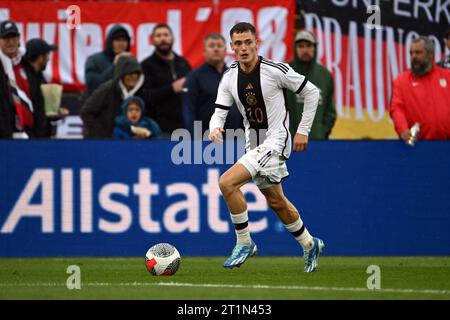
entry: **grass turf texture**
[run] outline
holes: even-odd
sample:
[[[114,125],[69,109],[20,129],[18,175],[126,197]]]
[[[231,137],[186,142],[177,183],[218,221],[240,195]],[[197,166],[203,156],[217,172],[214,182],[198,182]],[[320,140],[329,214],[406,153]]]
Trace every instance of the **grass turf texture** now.
[[[319,262],[319,271],[308,274],[303,273],[303,262],[302,258],[282,257],[253,257],[240,267],[231,270],[221,267],[225,258],[217,257],[182,257],[180,268],[176,275],[168,277],[150,275],[145,266],[144,258],[0,258],[0,299],[184,299],[188,300],[197,299],[450,299],[450,257],[320,257]],[[66,272],[68,265],[78,265],[81,269],[81,290],[67,290],[66,283],[69,276]],[[369,265],[378,265],[381,269],[381,290],[375,291],[368,290],[366,285],[369,275],[366,271]]]

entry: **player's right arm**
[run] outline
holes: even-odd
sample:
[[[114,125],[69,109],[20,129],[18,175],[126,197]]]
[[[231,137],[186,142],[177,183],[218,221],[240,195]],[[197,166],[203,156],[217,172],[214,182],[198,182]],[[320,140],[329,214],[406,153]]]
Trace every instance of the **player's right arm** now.
[[[210,132],[209,135],[209,139],[213,142],[222,143],[223,139],[222,135],[224,131],[224,126],[226,119],[227,115],[233,104],[233,99],[230,88],[229,83],[229,73],[225,73],[219,85],[216,102],[215,103],[215,111],[210,120],[209,127]]]

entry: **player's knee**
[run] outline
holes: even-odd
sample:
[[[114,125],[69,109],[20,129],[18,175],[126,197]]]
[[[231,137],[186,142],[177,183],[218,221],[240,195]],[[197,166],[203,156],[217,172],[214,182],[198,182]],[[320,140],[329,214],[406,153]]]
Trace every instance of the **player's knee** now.
[[[224,197],[226,197],[234,191],[234,186],[231,180],[227,176],[223,175],[222,175],[219,180],[219,187]]]

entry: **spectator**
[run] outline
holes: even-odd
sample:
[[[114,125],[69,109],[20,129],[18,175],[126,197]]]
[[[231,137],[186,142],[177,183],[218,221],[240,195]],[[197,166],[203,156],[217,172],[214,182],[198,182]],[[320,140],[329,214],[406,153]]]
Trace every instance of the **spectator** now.
[[[176,129],[184,127],[182,111],[182,92],[185,81],[185,77],[191,69],[187,60],[175,53],[172,49],[174,39],[172,31],[168,25],[164,24],[159,24],[153,29],[152,36],[152,41],[155,48],[155,52],[141,63],[146,79],[146,87],[152,89],[153,103],[149,111],[148,115],[154,119],[160,125],[163,132],[170,134]]]
[[[36,39],[38,38],[29,40],[26,44],[26,53],[22,60],[22,64],[26,73],[29,85],[30,97],[34,107],[35,123],[40,123],[40,125],[35,128],[34,136],[50,138],[53,134],[53,130],[51,122],[63,118],[69,114],[68,110],[64,108],[59,108],[59,114],[55,116],[49,117],[46,116],[44,99],[41,88],[41,85],[47,83],[44,78],[43,73],[50,59],[50,52],[57,50],[56,45],[50,45],[42,39]]]
[[[217,33],[210,33],[204,40],[204,49],[205,63],[188,74],[185,86],[186,90],[183,101],[183,112],[185,127],[193,134],[193,129],[194,121],[201,121],[202,127],[202,134],[209,129],[209,121],[215,110],[215,102],[219,83],[224,72],[228,69],[224,61],[226,54],[226,43],[224,37]],[[232,108],[228,114],[224,129],[234,129],[243,128],[243,118],[237,108]]]
[[[131,38],[127,30],[122,25],[114,25],[108,33],[105,43],[105,49],[101,52],[89,56],[85,65],[85,83],[86,87],[84,95],[87,99],[101,84],[113,78],[114,74],[114,69],[120,57],[131,54],[129,52],[130,48]]]
[[[112,138],[113,131],[115,124],[115,119],[121,112],[121,105],[123,100],[131,96],[138,96],[144,100],[146,104],[150,104],[149,95],[143,88],[144,76],[142,73],[142,69],[137,60],[131,56],[123,56],[118,61],[117,65],[114,70],[114,78],[104,83],[94,91],[81,108],[81,116],[84,126],[83,134],[85,138]]]
[[[27,138],[34,136],[42,131],[45,124],[45,117],[42,117],[42,113],[40,109],[35,110],[30,97],[30,85],[28,81],[23,63],[22,54],[19,49],[20,45],[20,34],[15,23],[11,21],[3,21],[0,25],[0,59],[5,73],[9,83],[10,93],[11,99],[16,117],[14,121],[14,126],[13,131],[19,134],[13,134],[14,137]]]
[[[450,71],[439,67],[434,64],[434,46],[433,41],[426,37],[421,36],[413,40],[410,48],[411,64],[411,69],[400,74],[395,80],[393,86],[393,93],[391,101],[390,114],[399,137],[406,142],[411,138],[411,134],[410,129],[416,122],[420,124],[420,131],[417,139],[429,140],[434,139],[450,139]]]
[[[161,131],[158,124],[153,120],[144,116],[145,110],[145,103],[140,97],[132,96],[124,100],[121,107],[123,113],[117,117],[115,121],[116,126],[113,132],[113,137],[117,139],[146,139],[158,137],[160,135]]]
[[[320,92],[319,102],[316,113],[309,136],[310,139],[328,139],[336,120],[337,115],[334,100],[334,84],[332,76],[330,72],[316,61],[317,51],[317,43],[313,34],[305,29],[297,33],[295,40],[295,45],[294,60],[289,63],[295,71],[303,75],[318,87]],[[288,91],[288,103],[290,122],[290,131],[292,136],[295,136],[297,129],[302,117],[304,101],[303,96]]]
[[[9,139],[13,137],[13,134],[15,123],[14,124],[15,114],[10,92],[9,80],[7,75],[4,69],[2,60],[0,63],[0,139]],[[0,43],[2,41],[0,38]]]
[[[439,66],[446,69],[450,69],[450,54],[448,54],[445,58],[445,59],[439,62],[438,65]],[[447,31],[445,39],[446,39],[446,46],[449,51],[450,51],[450,27]]]

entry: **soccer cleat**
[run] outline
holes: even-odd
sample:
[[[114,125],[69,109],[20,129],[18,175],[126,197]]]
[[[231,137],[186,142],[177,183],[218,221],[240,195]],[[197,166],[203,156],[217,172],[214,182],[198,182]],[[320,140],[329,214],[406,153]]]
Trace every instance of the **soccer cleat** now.
[[[305,265],[304,272],[313,272],[317,269],[318,265],[317,261],[320,254],[322,253],[325,246],[322,240],[314,237],[313,240],[314,244],[313,248],[308,251],[304,251],[304,255]]]
[[[249,245],[241,244],[236,244],[236,245],[233,250],[231,256],[224,262],[223,266],[226,268],[240,267],[246,260],[248,258],[257,254],[257,248],[256,244],[252,241],[253,242]]]

